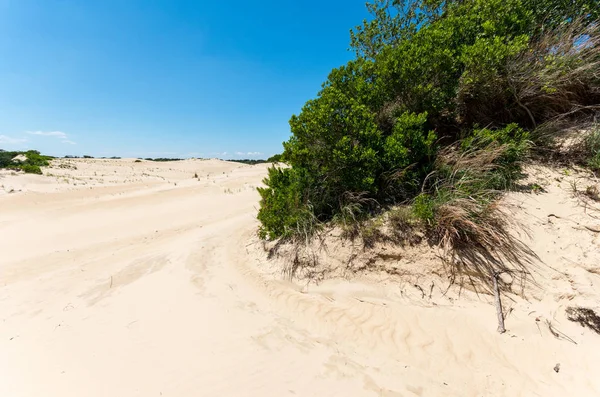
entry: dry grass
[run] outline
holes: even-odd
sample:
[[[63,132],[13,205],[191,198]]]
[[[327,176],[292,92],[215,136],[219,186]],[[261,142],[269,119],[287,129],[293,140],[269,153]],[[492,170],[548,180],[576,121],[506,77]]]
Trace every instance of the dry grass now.
[[[553,30],[546,30],[540,38],[530,44],[527,49],[510,58],[497,74],[490,76],[484,83],[474,86],[461,86],[458,96],[458,105],[463,121],[470,125],[474,124],[500,126],[514,121],[521,126],[538,132],[536,143],[548,144],[553,134],[563,131],[566,125],[572,125],[575,120],[592,120],[600,110],[600,29],[597,23],[587,23],[583,21],[573,21],[567,25],[558,27]]]
[[[584,114],[592,114],[599,109],[600,89],[600,31],[597,24],[586,24],[582,21],[575,21],[567,26],[548,31],[527,51],[512,59],[508,66],[507,81],[516,102],[527,114],[534,129],[540,121],[557,120],[569,118]]]
[[[566,310],[567,318],[571,321],[579,323],[583,327],[589,328],[598,334],[600,334],[600,317],[592,309],[579,307],[568,307]]]
[[[484,186],[490,179],[490,173],[498,169],[498,161],[509,149],[508,145],[495,142],[491,142],[481,147],[475,144],[471,147],[465,150],[460,150],[460,142],[446,148],[441,151],[436,160],[435,168],[438,170],[431,174],[425,182],[424,187],[430,177],[434,177],[433,189],[440,190],[446,187],[451,187],[454,191],[463,190],[474,190],[481,191]],[[447,174],[437,180],[435,174],[442,170]],[[491,191],[490,194],[497,195],[497,191]],[[517,166],[520,164],[513,164]]]
[[[524,229],[513,221],[506,205],[501,204],[503,192],[511,187],[520,175],[520,160],[516,160],[507,165],[502,165],[502,159],[511,148],[510,145],[492,142],[475,142],[466,149],[460,147],[460,142],[447,148],[440,153],[436,162],[436,172],[431,174],[423,189],[429,194],[433,217],[429,230],[429,237],[431,242],[442,247],[445,261],[450,265],[450,272],[453,279],[461,280],[465,277],[473,284],[482,284],[490,288],[492,279],[498,274],[507,273],[525,282],[529,275],[528,266],[536,260],[536,254],[511,231]]]
[[[435,229],[435,234],[445,253],[444,259],[450,266],[450,273],[454,279],[465,277],[474,285],[476,281],[490,288],[493,277],[500,274],[509,274],[520,281],[523,286],[530,274],[529,266],[537,260],[536,254],[524,243],[511,232],[516,226],[510,221],[512,217],[501,205],[499,200],[488,203],[482,203],[475,200],[459,198],[439,207],[438,216],[438,223]]]

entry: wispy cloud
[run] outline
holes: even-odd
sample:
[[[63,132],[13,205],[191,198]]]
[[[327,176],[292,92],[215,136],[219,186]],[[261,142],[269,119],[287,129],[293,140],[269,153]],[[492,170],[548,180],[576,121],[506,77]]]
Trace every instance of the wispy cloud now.
[[[239,152],[235,152],[236,155],[241,156],[258,156],[262,154],[261,152],[243,152],[237,151]]]
[[[27,139],[25,138],[15,138],[3,135],[0,135],[0,143],[7,144],[17,144],[27,142]]]
[[[77,143],[71,140],[70,140],[67,134],[67,133],[60,131],[28,131],[27,134],[39,136],[54,137],[61,140],[63,142],[62,143],[74,145]]]
[[[61,131],[29,131],[25,133],[32,135],[47,136],[57,137],[61,139],[67,139],[67,134]]]

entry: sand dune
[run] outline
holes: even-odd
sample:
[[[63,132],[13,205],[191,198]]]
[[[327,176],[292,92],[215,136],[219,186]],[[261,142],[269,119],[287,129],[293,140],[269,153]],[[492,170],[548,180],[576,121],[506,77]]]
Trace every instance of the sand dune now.
[[[598,234],[572,228],[565,219],[583,222],[582,211],[568,192],[568,181],[548,181],[549,196],[519,195],[510,198],[520,205],[519,217],[531,216],[541,220],[531,225],[532,245],[542,260],[560,271],[542,272],[537,296],[512,301],[505,335],[495,333],[495,314],[486,297],[448,300],[439,294],[424,300],[399,293],[399,283],[385,274],[331,279],[318,285],[284,281],[275,263],[267,263],[256,234],[257,189],[266,172],[266,165],[249,166],[212,160],[190,160],[166,163],[82,159],[57,161],[40,176],[2,174],[0,181],[0,396],[484,396],[600,396],[600,378],[595,375],[600,365],[600,336],[560,317],[569,301],[588,306],[600,305],[598,297],[600,248]],[[571,341],[555,338],[539,319],[550,319]],[[550,210],[560,216],[549,223],[546,215]]]

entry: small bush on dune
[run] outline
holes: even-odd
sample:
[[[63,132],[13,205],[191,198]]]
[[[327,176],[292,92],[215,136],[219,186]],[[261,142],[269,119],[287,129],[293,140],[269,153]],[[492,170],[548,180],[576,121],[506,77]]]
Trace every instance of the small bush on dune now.
[[[53,157],[49,156],[42,155],[37,151],[31,150],[24,153],[27,158],[27,160],[23,163],[27,164],[39,166],[39,167],[44,166],[48,166],[49,164],[49,160],[53,159]]]
[[[12,165],[13,163],[12,159],[17,155],[15,152],[11,152],[0,150],[0,168],[7,168],[7,167]]]
[[[22,152],[0,151],[0,168],[6,168],[18,170],[21,170],[26,173],[43,174],[40,167],[49,166],[49,160],[54,158],[50,156],[41,155],[40,152],[34,150],[30,150],[26,152]],[[19,162],[12,161],[17,155],[22,155],[26,157],[25,161]]]
[[[261,221],[260,236],[263,238],[307,238],[312,236],[317,229],[319,223],[310,207],[310,203],[305,196],[306,177],[295,170],[289,168],[283,169],[271,167],[268,176],[264,181],[266,188],[258,188],[261,198],[261,207],[257,218]]]
[[[40,176],[42,173],[42,172],[39,166],[35,165],[28,164],[24,164],[18,167],[25,173],[39,174]]]

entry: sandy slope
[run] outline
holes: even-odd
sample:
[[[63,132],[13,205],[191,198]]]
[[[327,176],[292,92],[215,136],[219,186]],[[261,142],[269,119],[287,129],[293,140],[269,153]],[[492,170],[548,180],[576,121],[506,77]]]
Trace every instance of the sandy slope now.
[[[0,396],[470,396],[600,396],[600,378],[595,375],[600,365],[600,337],[561,317],[561,307],[572,301],[598,308],[600,245],[593,233],[571,227],[566,217],[583,216],[564,184],[548,182],[548,196],[518,195],[521,215],[532,212],[541,221],[532,225],[533,245],[560,272],[539,275],[548,286],[528,300],[515,300],[507,320],[508,334],[495,333],[495,313],[484,298],[451,301],[440,296],[421,301],[393,295],[400,287],[386,276],[330,280],[319,285],[299,286],[267,273],[274,265],[267,264],[254,236],[257,195],[255,188],[264,176],[266,166],[248,166],[211,160],[168,163],[134,162],[133,160],[60,160],[41,177],[3,174],[0,186]],[[549,319],[576,343],[554,338],[536,319]],[[546,204],[560,217],[548,223]],[[560,373],[552,370],[560,362]]]

